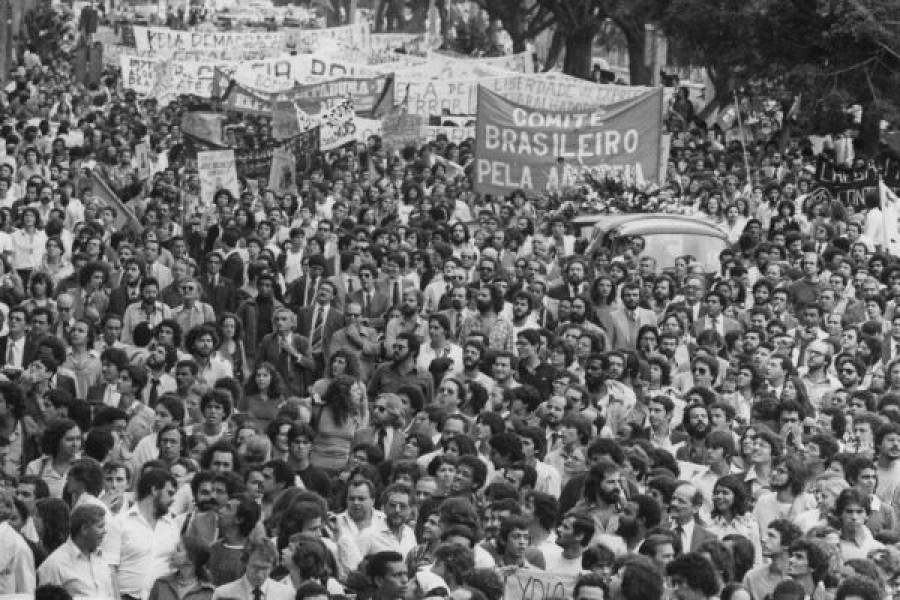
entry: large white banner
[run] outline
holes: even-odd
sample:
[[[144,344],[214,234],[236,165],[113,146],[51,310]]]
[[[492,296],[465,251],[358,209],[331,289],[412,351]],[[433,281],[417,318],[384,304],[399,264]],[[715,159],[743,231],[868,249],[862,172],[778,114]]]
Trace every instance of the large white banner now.
[[[331,45],[349,48],[363,48],[369,45],[371,36],[368,24],[363,22],[331,28],[317,29],[285,28],[278,31],[284,35],[285,46],[295,51],[310,53],[319,51],[323,46]]]
[[[224,59],[235,58],[235,53],[265,56],[280,52],[285,48],[285,34],[281,32],[232,32],[208,31],[182,31],[164,28],[133,26],[137,51],[141,54],[145,53],[165,58],[176,56],[196,58],[217,58]]]
[[[198,151],[197,158],[202,200],[206,203],[211,203],[216,192],[221,189],[229,189],[236,198],[239,194],[239,189],[234,150]]]
[[[362,65],[355,64],[320,55],[285,55],[281,57],[250,61],[243,61],[238,64],[231,75],[234,80],[241,84],[267,92],[285,91],[293,87],[296,83],[303,84],[320,82],[325,80],[343,78],[363,78],[376,77],[382,73]]]
[[[474,115],[477,110],[478,86],[481,85],[511,101],[544,110],[557,111],[576,111],[629,99],[646,92],[649,88],[597,84],[571,77],[545,74],[523,74],[500,77],[456,80],[421,80],[398,77],[395,86],[395,104],[403,103],[408,112],[430,116],[440,115],[445,108],[452,115]]]
[[[227,69],[233,69],[236,63],[229,62],[205,61],[164,60],[124,55],[120,59],[124,89],[132,89],[141,96],[153,95],[161,105],[167,104],[179,95],[194,95],[204,98],[211,98],[216,67]]]

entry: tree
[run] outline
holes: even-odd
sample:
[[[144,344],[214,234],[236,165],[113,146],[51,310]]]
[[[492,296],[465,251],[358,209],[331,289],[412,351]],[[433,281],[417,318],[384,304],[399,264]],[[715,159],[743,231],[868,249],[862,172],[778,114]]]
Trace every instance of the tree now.
[[[474,0],[476,5],[486,12],[491,20],[499,20],[509,35],[513,43],[513,52],[517,53],[525,51],[527,41],[535,37],[554,24],[554,15],[535,0]]]
[[[585,78],[590,78],[593,42],[607,20],[612,21],[622,32],[628,45],[630,79],[633,85],[646,85],[650,83],[653,75],[645,64],[646,26],[654,23],[663,16],[670,0],[536,0],[540,5],[551,11],[555,18],[558,39],[564,40],[565,56],[563,71],[570,75]]]

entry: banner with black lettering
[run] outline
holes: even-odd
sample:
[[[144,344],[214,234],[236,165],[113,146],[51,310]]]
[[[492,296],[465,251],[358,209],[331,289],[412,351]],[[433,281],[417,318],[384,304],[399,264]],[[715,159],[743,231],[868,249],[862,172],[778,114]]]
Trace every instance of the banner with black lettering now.
[[[565,575],[534,569],[519,569],[506,576],[503,600],[565,600],[572,597],[576,577],[572,575]]]
[[[620,102],[579,111],[548,111],[512,102],[481,86],[478,91],[478,107],[476,123],[476,142],[475,186],[478,192],[503,195],[518,189],[546,192],[575,185],[589,177],[600,180],[611,178],[620,180],[627,185],[643,185],[658,178],[661,143],[663,90],[659,88]]]

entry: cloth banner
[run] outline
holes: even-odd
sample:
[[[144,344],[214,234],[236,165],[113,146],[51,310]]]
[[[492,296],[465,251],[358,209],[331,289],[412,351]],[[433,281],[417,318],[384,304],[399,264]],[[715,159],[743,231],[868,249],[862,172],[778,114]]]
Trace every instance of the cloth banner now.
[[[220,113],[194,111],[190,111],[183,114],[181,124],[181,130],[184,133],[209,142],[215,145],[223,145],[223,124],[227,115]]]
[[[348,143],[356,141],[356,129],[354,105],[352,99],[348,98],[338,105],[318,116],[321,129],[321,138],[320,142],[321,150],[331,150]]]
[[[651,88],[597,84],[566,76],[544,74],[518,75],[477,79],[436,79],[428,80],[408,78],[398,74],[395,89],[395,104],[403,104],[408,113],[435,117],[446,110],[452,115],[474,115],[477,110],[479,85],[511,101],[546,110],[557,111],[575,111],[618,102],[646,93]]]
[[[143,96],[149,94],[152,90],[156,81],[156,70],[158,62],[156,59],[125,55],[120,55],[120,65],[122,72],[122,84],[124,89],[132,89],[139,95]]]
[[[469,62],[472,61],[478,65],[500,69],[508,71],[524,73],[535,73],[535,67],[532,53],[528,52],[524,52],[496,57],[471,58],[463,56],[455,57],[442,52],[436,52],[428,55],[431,58],[438,58],[444,60],[452,60]]]
[[[139,233],[143,233],[143,228],[139,221],[130,208],[124,204],[105,179],[98,171],[92,169],[91,176],[91,183],[94,196],[106,205],[114,207],[118,213],[115,220],[116,231],[120,231],[130,229]]]
[[[657,179],[661,146],[662,114],[662,90],[658,88],[628,100],[583,111],[548,111],[509,101],[485,88],[480,88],[476,124],[476,147],[475,183],[477,191],[501,196],[518,189],[542,192],[572,185],[588,176],[595,179],[616,178],[632,185],[641,185]]]
[[[275,103],[272,115],[272,136],[277,140],[291,139],[299,135],[303,132],[315,126],[315,124],[310,118],[308,114],[297,106],[293,101],[279,101]]]
[[[533,569],[519,569],[506,576],[503,600],[565,600],[572,597],[576,578],[572,575],[564,575]]]
[[[301,162],[306,166],[307,157],[318,150],[320,145],[320,127],[316,126],[291,139],[280,142],[276,142],[270,138],[265,140],[259,134],[254,138],[245,135],[244,141],[253,141],[251,145],[238,147],[235,151],[235,159],[238,172],[241,177],[258,179],[263,177],[268,178],[271,174],[271,167],[276,149],[281,148],[288,148],[298,164],[297,173],[301,171]]]
[[[860,190],[867,187],[874,187],[878,185],[878,175],[876,171],[866,166],[859,168],[844,166],[828,159],[821,155],[817,161],[815,177],[821,184],[833,190]]]
[[[234,197],[238,197],[240,193],[234,150],[215,150],[199,152],[197,158],[201,192],[201,199],[203,204],[211,204],[215,193],[223,188],[230,191]]]
[[[180,95],[193,95],[203,98],[213,98],[216,68],[225,68],[236,63],[209,61],[164,60],[155,58],[121,55],[120,61],[124,89],[133,89],[139,96],[153,96],[161,106],[167,104]]]
[[[448,141],[457,145],[466,140],[475,137],[475,127],[455,127],[433,126],[427,126],[425,139],[428,141],[436,140],[439,134],[445,135]]]
[[[236,53],[248,59],[250,55],[267,56],[281,52],[285,46],[285,34],[281,32],[232,32],[210,31],[182,31],[165,28],[134,26],[133,30],[136,50],[140,53],[147,53],[164,58],[170,58],[177,55],[182,57],[227,59],[236,57]]]
[[[366,23],[360,22],[337,27],[318,29],[286,28],[279,30],[283,37],[285,47],[303,53],[310,53],[318,51],[322,46],[330,43],[338,46],[349,47],[364,47],[369,44],[371,36]]]
[[[327,56],[306,54],[293,56],[289,55],[259,60],[240,62],[229,75],[237,82],[258,90],[269,92],[278,92],[288,90],[299,84],[307,84],[341,78],[370,78],[386,74],[367,66],[351,63]]]

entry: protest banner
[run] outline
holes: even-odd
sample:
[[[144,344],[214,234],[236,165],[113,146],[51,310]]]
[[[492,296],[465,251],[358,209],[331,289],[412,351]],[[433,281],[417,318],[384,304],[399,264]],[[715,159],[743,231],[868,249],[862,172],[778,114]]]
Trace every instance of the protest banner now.
[[[452,143],[458,144],[475,136],[475,127],[455,127],[433,126],[427,126],[425,130],[425,141],[431,141],[437,139],[438,135],[442,135],[446,136],[447,140]]]
[[[662,89],[655,89],[634,98],[617,103],[582,111],[549,111],[510,101],[482,86],[479,91],[476,131],[475,187],[478,192],[504,195],[519,188],[541,192],[573,184],[586,175],[602,180],[608,177],[619,178],[627,184],[639,185],[656,180],[658,176],[662,121]]]
[[[535,73],[535,68],[534,61],[532,57],[532,53],[526,52],[495,57],[488,57],[474,58],[463,55],[456,55],[443,51],[438,51],[428,55],[429,59],[436,58],[446,61],[452,60],[471,63],[479,66],[490,67],[512,72],[527,73]]]
[[[272,161],[270,171],[268,188],[279,195],[290,193],[297,193],[296,164],[296,160],[290,148],[281,147],[273,149]]]
[[[613,103],[632,98],[646,92],[650,88],[597,84],[566,76],[543,74],[523,75],[458,80],[444,79],[423,80],[398,76],[395,86],[395,104],[402,103],[409,113],[435,117],[446,110],[452,115],[474,115],[477,109],[478,87],[482,86],[511,101],[546,110],[561,111],[573,111]]]
[[[292,101],[288,100],[286,101],[276,101],[272,113],[272,136],[277,140],[282,140],[294,138],[302,132],[314,126],[314,124],[307,113],[300,108]]]
[[[392,109],[394,93],[394,76],[390,74],[367,78],[343,78],[297,87],[290,91],[290,98],[306,111],[312,114],[328,111],[347,97],[352,97],[357,114],[370,118],[379,118]]]
[[[356,141],[356,129],[354,105],[352,99],[348,98],[328,111],[319,115],[319,120],[321,129],[320,138],[321,150],[330,150],[341,146],[349,142]]]
[[[151,175],[152,166],[151,166],[149,142],[141,142],[135,146],[134,155],[134,160],[139,180],[147,180]]]
[[[220,113],[206,112],[196,111],[185,112],[182,118],[181,127],[182,132],[208,142],[212,144],[219,145],[223,144],[223,124],[227,115]]]
[[[411,144],[416,146],[425,136],[425,118],[421,115],[411,115],[400,112],[393,112],[382,118],[382,142],[384,147],[399,150]]]
[[[323,45],[330,44],[348,47],[362,47],[367,45],[371,35],[365,22],[359,22],[348,25],[328,28],[317,29],[285,28],[279,31],[283,36],[285,48],[304,53],[310,53],[318,51]]]
[[[321,55],[297,55],[240,62],[229,75],[237,82],[259,91],[276,92],[288,90],[298,84],[307,84],[340,78],[366,78],[377,77],[385,74],[366,66],[350,63],[332,57]]]
[[[132,230],[140,234],[144,231],[140,222],[130,208],[125,204],[122,201],[105,179],[97,170],[91,170],[91,187],[94,197],[101,201],[102,204],[115,208],[117,213],[115,220],[116,231]]]
[[[125,55],[120,56],[120,65],[122,72],[122,85],[125,90],[132,89],[139,95],[145,95],[149,94],[155,85],[156,77],[156,69],[158,61],[154,59]]]
[[[258,132],[254,137],[244,136],[241,141],[241,145],[235,149],[235,160],[238,173],[241,177],[250,178],[268,178],[271,174],[271,167],[276,149],[281,148],[289,149],[297,162],[297,173],[308,166],[308,157],[320,148],[320,127],[316,126],[303,132],[294,138],[275,145],[271,139],[264,139]]]
[[[503,600],[565,600],[572,597],[576,578],[572,575],[556,574],[550,572],[534,569],[518,569],[505,577]]]
[[[269,55],[280,52],[284,47],[285,34],[278,32],[232,32],[210,31],[182,31],[165,28],[134,26],[133,30],[136,50],[140,53],[147,53],[163,58],[171,58],[177,54],[184,56],[189,55],[195,58],[228,58],[234,56],[235,50],[245,54],[249,51],[259,56]]]
[[[382,135],[382,119],[370,119],[357,115],[355,120],[356,128],[356,140],[359,142],[367,142],[368,138],[373,135],[378,136]]]
[[[211,203],[215,194],[218,190],[225,189],[229,190],[235,197],[239,196],[238,174],[236,169],[235,154],[233,150],[200,151],[197,156],[202,202]]]

